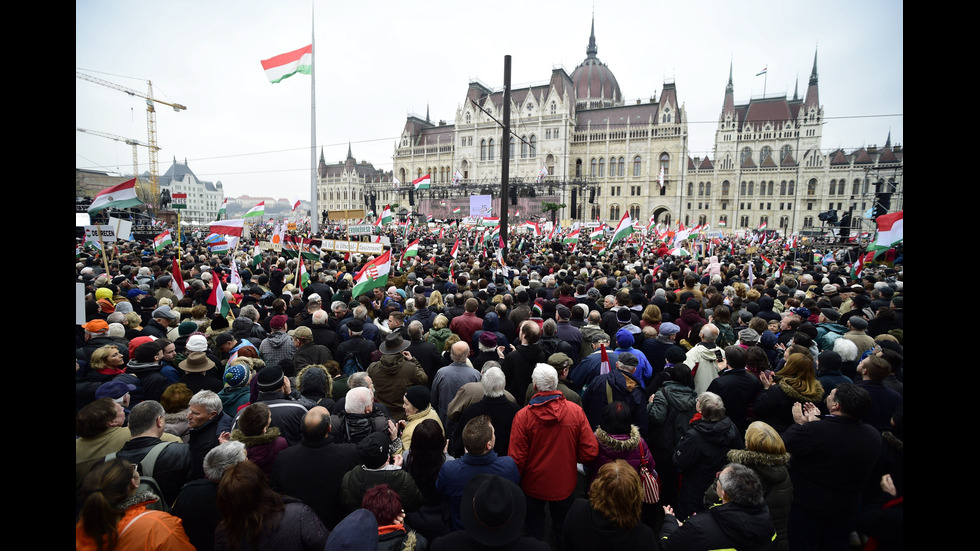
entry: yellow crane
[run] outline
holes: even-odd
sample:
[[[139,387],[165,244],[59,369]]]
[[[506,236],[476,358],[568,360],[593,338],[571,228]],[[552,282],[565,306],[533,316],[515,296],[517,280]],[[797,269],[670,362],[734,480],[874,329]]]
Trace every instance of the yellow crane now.
[[[137,146],[147,147],[147,148],[159,150],[159,147],[152,147],[147,144],[131,138],[127,138],[109,133],[81,128],[75,128],[79,132],[106,138],[125,143],[126,144],[132,146],[133,170],[133,175],[138,178],[138,159]],[[145,190],[141,199],[146,203],[153,203],[157,200],[147,196],[150,192]],[[143,191],[142,186],[139,190]]]
[[[156,103],[172,107],[177,112],[188,108],[180,104],[162,101],[153,97],[152,82],[147,80],[148,90],[145,94],[136,90],[76,71],[76,77],[103,86],[126,93],[128,95],[145,99],[147,106],[147,128],[149,157],[150,187],[151,205],[159,206],[159,197],[158,180],[159,170],[157,152],[160,148],[157,145],[156,112],[154,105]],[[134,144],[134,160],[136,154]]]

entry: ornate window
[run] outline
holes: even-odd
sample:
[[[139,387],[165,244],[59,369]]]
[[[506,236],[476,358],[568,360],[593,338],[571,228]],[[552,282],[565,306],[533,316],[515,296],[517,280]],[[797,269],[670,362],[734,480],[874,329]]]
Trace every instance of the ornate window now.
[[[604,177],[605,163],[604,158],[599,158],[598,165],[598,177]]]
[[[618,177],[624,177],[625,173],[625,160],[622,156],[619,159]]]
[[[485,139],[480,141],[480,160],[483,161],[487,160],[487,143]]]
[[[597,175],[597,160],[594,158],[592,158],[590,168],[590,176],[592,177],[596,177]]]
[[[635,156],[633,162],[633,176],[638,177],[641,175],[641,156]]]
[[[494,140],[490,139],[488,143],[488,160],[494,160],[495,153],[494,152]]]
[[[745,163],[747,159],[751,158],[752,152],[751,148],[747,147],[746,147],[742,149],[740,157],[740,163],[743,164]]]
[[[615,177],[616,175],[616,166],[617,162],[615,157],[611,157],[609,163],[609,173],[610,177]]]
[[[526,136],[522,136],[521,151],[521,158],[526,158],[528,153],[528,146]]]
[[[706,182],[705,185],[705,192],[704,194],[706,197],[711,195],[711,182]]]
[[[536,157],[536,136],[532,134],[530,137],[530,147],[529,156],[532,158]]]

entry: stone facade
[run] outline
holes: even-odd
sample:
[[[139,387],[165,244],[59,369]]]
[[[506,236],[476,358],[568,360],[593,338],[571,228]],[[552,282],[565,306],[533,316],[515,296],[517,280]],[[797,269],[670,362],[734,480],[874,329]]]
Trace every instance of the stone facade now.
[[[346,161],[334,164],[326,164],[322,149],[318,166],[317,191],[319,209],[329,211],[358,209],[371,210],[370,200],[366,200],[365,189],[366,185],[391,185],[391,172],[375,169],[373,165],[364,161],[358,164],[349,147]]]
[[[186,159],[184,163],[180,163],[174,159],[170,168],[159,179],[159,186],[161,193],[168,192],[171,196],[175,193],[187,193],[186,208],[181,211],[181,218],[184,223],[196,223],[205,224],[214,220],[217,212],[224,200],[223,186],[221,182],[200,181],[188,166]],[[148,180],[148,176],[144,177]]]

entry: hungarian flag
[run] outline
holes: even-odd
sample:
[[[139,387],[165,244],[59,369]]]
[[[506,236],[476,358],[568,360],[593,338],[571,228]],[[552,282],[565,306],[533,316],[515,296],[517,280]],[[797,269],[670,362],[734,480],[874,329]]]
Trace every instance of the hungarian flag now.
[[[851,279],[859,279],[862,277],[864,266],[867,262],[871,262],[874,258],[874,251],[870,251],[865,254],[861,254],[852,267],[851,274]]]
[[[233,259],[231,263],[231,273],[229,277],[229,283],[237,285],[239,289],[243,289],[242,280],[238,268],[238,261]]]
[[[295,211],[300,205],[301,202],[298,198],[294,203],[292,208],[291,211]]]
[[[392,222],[393,218],[392,212],[389,205],[386,205],[383,210],[380,220],[381,224],[386,224]]]
[[[535,222],[529,221],[522,224],[522,228],[526,228],[531,230],[535,237],[540,237],[541,233],[539,225]]]
[[[313,61],[313,46],[311,44],[305,47],[261,61],[261,64],[270,83],[277,83],[297,73],[307,74],[311,74]]]
[[[578,230],[574,230],[566,236],[564,238],[562,241],[565,244],[573,244],[578,242],[580,231]]]
[[[600,222],[600,225],[592,230],[590,232],[589,236],[592,240],[601,238],[604,234],[604,224]]]
[[[224,199],[222,204],[218,211],[216,216],[216,220],[220,220],[222,216],[222,215],[226,215],[227,205],[227,199]]]
[[[462,212],[462,208],[460,207],[456,207],[458,208],[454,208],[452,211],[453,214],[459,214]]]
[[[449,254],[454,259],[456,259],[458,253],[459,245],[460,247],[460,242],[459,238],[457,238]]]
[[[106,208],[126,208],[142,204],[136,193],[136,179],[134,178],[117,185],[104,189],[96,195],[88,209],[89,215],[94,214]]]
[[[305,289],[309,284],[310,280],[309,274],[306,268],[305,262],[300,261],[299,266],[299,287],[301,291]]]
[[[168,245],[172,245],[172,238],[169,230],[167,230],[158,235],[154,237],[154,250],[158,252]]]
[[[610,241],[611,244],[623,239],[633,233],[632,221],[628,210],[623,216],[617,226]]]
[[[182,275],[175,256],[172,263],[172,276],[170,284],[172,292],[177,296],[178,300],[184,297],[185,286],[183,282]]]
[[[262,254],[261,250],[258,245],[255,245],[253,251],[253,259],[252,263],[253,267],[257,266],[261,263],[262,259]]]
[[[264,217],[264,208],[266,202],[262,201],[254,207],[248,210],[243,216],[243,218],[256,217]]]
[[[642,258],[642,257],[644,253],[645,245],[645,241],[642,241],[638,250],[638,256]]]
[[[720,218],[718,224],[721,227],[725,227],[727,226],[727,222],[724,218]]]
[[[385,251],[382,255],[365,265],[355,276],[355,283],[352,294],[355,297],[359,296],[376,288],[386,286],[391,264],[391,249]]]
[[[877,217],[878,235],[875,246],[878,248],[886,249],[903,240],[903,211],[897,212]]]
[[[430,174],[427,174],[414,180],[413,180],[412,184],[415,191],[417,191],[430,188]]]
[[[419,250],[419,240],[417,239],[409,243],[402,255],[401,259],[399,263],[399,267],[403,266],[405,258],[417,257]]]
[[[764,267],[768,267],[772,265],[773,261],[764,255],[760,254],[761,259],[764,263]]]
[[[604,343],[600,345],[600,375],[608,374],[611,370],[610,363],[606,348]]]
[[[763,220],[760,224],[758,228],[758,231],[764,231],[767,227],[767,221]]]
[[[596,254],[599,255],[605,254],[607,250],[607,244],[603,243],[602,245],[597,248]]]
[[[214,278],[214,288],[206,303],[215,306],[215,312],[220,314],[223,317],[227,316],[230,310],[230,308],[221,285],[220,278]]]
[[[485,217],[481,219],[481,223],[483,226],[487,226],[491,227],[495,226],[499,226],[499,221],[500,221],[499,217]]]

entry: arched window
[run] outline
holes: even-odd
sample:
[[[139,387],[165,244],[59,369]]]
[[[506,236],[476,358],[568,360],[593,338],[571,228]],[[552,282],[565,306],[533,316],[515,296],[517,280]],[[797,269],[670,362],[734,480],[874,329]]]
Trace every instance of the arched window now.
[[[621,216],[620,207],[619,205],[610,205],[610,213],[609,217],[611,221],[613,220],[618,221]]]
[[[835,195],[836,190],[837,186],[837,181],[835,180],[831,180],[829,184],[829,188],[828,193],[830,195]]]
[[[488,160],[494,160],[495,153],[494,152],[494,140],[490,139],[488,143]]]
[[[700,215],[698,220],[698,224],[703,226],[707,224],[707,215]]]
[[[605,173],[604,174],[605,164],[604,158],[599,158],[598,165],[598,177],[604,177]]]
[[[688,186],[687,193],[688,197],[693,196],[694,190],[694,183],[689,181]]]
[[[618,177],[624,177],[625,173],[625,160],[622,156],[619,159]]]
[[[814,196],[816,193],[816,187],[817,183],[816,179],[812,179],[808,182],[807,187],[807,196]]]
[[[635,156],[633,162],[633,176],[637,177],[641,175],[641,156]]]
[[[615,157],[611,157],[609,163],[609,173],[610,177],[615,177],[616,175],[616,166],[617,162]]]
[[[789,196],[795,195],[795,182],[791,180],[790,180],[788,184],[788,190],[787,195],[791,195]]]
[[[528,146],[526,138],[526,136],[522,136],[521,151],[521,158],[526,158],[528,153]]]
[[[747,194],[747,184],[744,180],[740,183],[740,187],[739,194],[743,196]]]
[[[727,181],[723,181],[721,195],[726,197],[729,195],[730,191],[730,182],[726,180]]]
[[[471,116],[470,112],[467,112],[465,116],[465,120],[466,124],[470,124],[471,120]]]
[[[845,191],[845,182],[843,179],[839,181],[838,188],[838,194],[840,195],[844,195]]]
[[[576,160],[575,167],[575,176],[578,178],[582,177],[582,158],[581,160],[580,158]]]
[[[747,147],[745,147],[741,152],[740,159],[740,163],[743,164],[749,159],[751,158],[752,152],[751,148]]]
[[[515,153],[516,153],[515,146],[516,145],[514,136],[513,138],[512,136],[509,141],[509,157],[510,159],[514,159],[516,158]]]
[[[550,106],[550,114],[555,115],[557,111],[557,107],[555,102],[552,102]]]
[[[532,134],[530,137],[530,147],[529,156],[532,158],[536,157],[536,136]]]
[[[640,214],[640,209],[639,205],[634,204],[629,207],[630,216],[634,223],[639,220]]]
[[[706,182],[705,185],[705,197],[710,196],[711,192],[711,184],[710,182]]]
[[[851,194],[854,195],[860,195],[860,186],[861,182],[860,179],[855,179],[852,186],[852,190]]]
[[[487,160],[487,143],[485,139],[480,141],[480,160],[483,161]]]
[[[750,196],[754,195],[754,183],[755,182],[751,181],[748,184],[748,195]]]
[[[767,195],[772,196],[774,193],[774,181],[770,181],[768,184]]]
[[[704,182],[699,182],[698,185],[698,196],[703,196],[704,194]]]
[[[781,149],[780,156],[780,163],[783,163],[786,159],[788,157],[792,154],[792,149],[790,145],[786,145]]]
[[[760,156],[760,165],[762,165],[767,159],[771,159],[772,153],[772,149],[768,146],[764,146],[761,151]]]
[[[590,164],[590,176],[592,177],[596,177],[597,175],[597,160],[593,157]]]
[[[666,186],[667,182],[669,178],[669,164],[670,158],[667,153],[663,153],[660,157],[659,164],[659,170],[663,173],[664,177],[664,185]],[[659,179],[659,173],[658,176]]]

